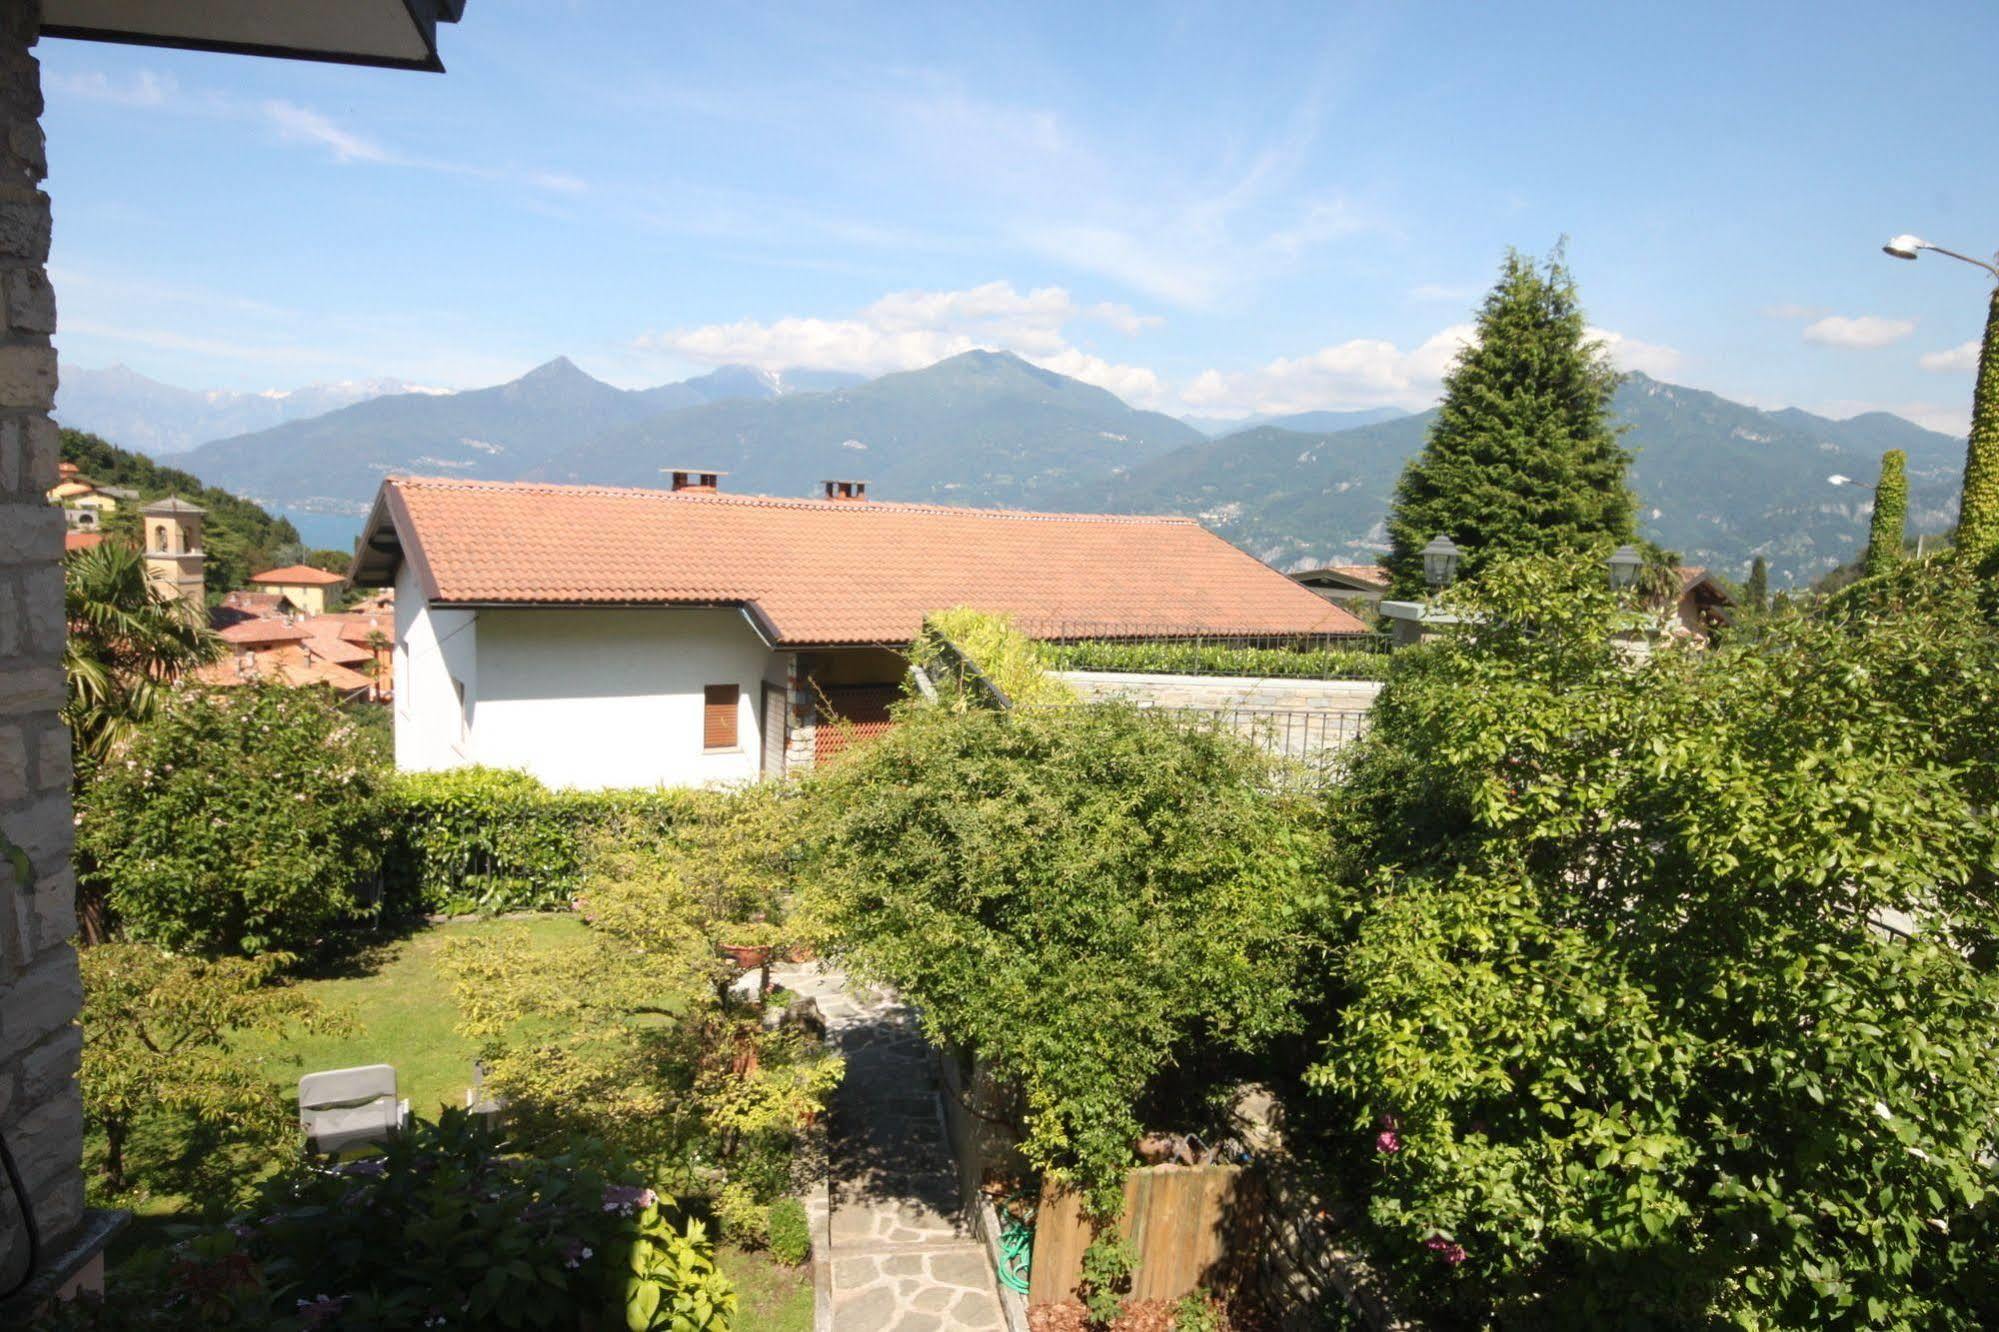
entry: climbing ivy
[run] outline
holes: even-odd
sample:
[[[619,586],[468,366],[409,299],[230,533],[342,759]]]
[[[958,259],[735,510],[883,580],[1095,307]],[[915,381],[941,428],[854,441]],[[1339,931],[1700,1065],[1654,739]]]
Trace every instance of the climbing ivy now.
[[[1886,572],[1902,559],[1908,499],[1905,452],[1895,448],[1883,454],[1879,484],[1876,489],[1869,541],[1865,557],[1864,570],[1868,577]]]
[[[1995,286],[1981,349],[1967,449],[1957,543],[1975,562],[1999,548],[1999,288]]]

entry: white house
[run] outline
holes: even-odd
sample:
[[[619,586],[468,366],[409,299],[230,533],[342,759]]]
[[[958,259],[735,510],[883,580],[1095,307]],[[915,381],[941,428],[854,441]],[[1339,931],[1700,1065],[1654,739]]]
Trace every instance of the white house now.
[[[813,763],[854,734],[881,726],[906,668],[901,655],[929,612],[963,604],[1009,614],[1034,633],[1087,623],[1093,637],[1359,634],[1366,629],[1347,613],[1184,518],[1049,514],[868,501],[861,483],[825,482],[825,499],[720,494],[713,473],[677,473],[673,491],[394,477],[379,490],[353,569],[356,584],[395,587],[394,695],[397,767],[410,771],[476,764],[525,769],[553,787],[676,786],[743,781]],[[828,706],[854,726],[819,727]]]

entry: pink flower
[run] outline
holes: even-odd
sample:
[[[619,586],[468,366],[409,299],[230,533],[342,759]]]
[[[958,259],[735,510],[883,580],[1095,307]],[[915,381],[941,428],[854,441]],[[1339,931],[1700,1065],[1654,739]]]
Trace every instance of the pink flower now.
[[[634,1211],[653,1206],[658,1197],[650,1187],[631,1185],[613,1185],[605,1185],[602,1200],[602,1211],[631,1215]]]
[[[1375,1146],[1378,1153],[1391,1154],[1399,1151],[1402,1145],[1398,1135],[1393,1129],[1387,1129],[1379,1133],[1375,1140]]]

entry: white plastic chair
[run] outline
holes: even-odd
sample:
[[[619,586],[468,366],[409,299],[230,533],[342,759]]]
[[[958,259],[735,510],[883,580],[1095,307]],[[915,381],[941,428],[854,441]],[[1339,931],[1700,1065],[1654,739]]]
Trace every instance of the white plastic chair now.
[[[350,1148],[370,1145],[381,1146],[402,1132],[409,1120],[409,1102],[399,1099],[395,1068],[391,1065],[381,1064],[307,1074],[299,1081],[299,1115],[309,1151],[333,1157]]]

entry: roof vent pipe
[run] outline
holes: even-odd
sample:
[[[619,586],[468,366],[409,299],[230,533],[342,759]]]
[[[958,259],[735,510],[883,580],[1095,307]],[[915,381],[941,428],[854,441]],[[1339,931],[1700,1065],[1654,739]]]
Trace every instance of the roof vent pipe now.
[[[822,481],[823,498],[830,501],[865,502],[866,498],[867,481],[829,479]]]
[[[719,489],[718,480],[727,473],[712,468],[661,468],[671,476],[671,490],[676,493],[716,493]]]

